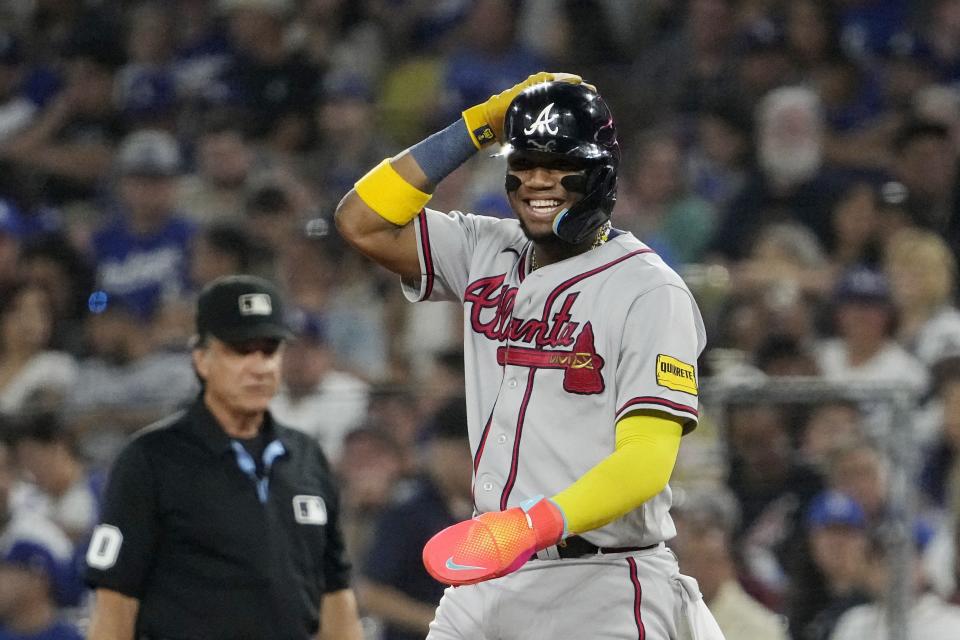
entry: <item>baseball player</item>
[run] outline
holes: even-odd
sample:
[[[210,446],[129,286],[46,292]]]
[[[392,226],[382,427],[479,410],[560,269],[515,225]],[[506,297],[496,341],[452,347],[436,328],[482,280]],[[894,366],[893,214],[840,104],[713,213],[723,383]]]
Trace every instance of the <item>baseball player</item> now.
[[[668,482],[683,435],[697,424],[697,358],[706,341],[700,314],[685,284],[658,256],[631,234],[612,229],[609,220],[615,201],[619,150],[613,118],[603,99],[577,76],[542,72],[464,112],[462,119],[370,170],[340,202],[336,218],[339,231],[357,249],[399,275],[409,300],[457,300],[464,305],[466,385],[469,434],[473,453],[475,517],[438,533],[424,548],[423,560],[431,575],[448,585],[427,640],[576,638],[703,639],[723,638],[692,580],[679,574],[674,556],[662,543],[674,535]],[[456,212],[447,214],[425,208],[435,185],[479,149],[498,141],[507,144],[506,192],[517,218],[505,220]]]

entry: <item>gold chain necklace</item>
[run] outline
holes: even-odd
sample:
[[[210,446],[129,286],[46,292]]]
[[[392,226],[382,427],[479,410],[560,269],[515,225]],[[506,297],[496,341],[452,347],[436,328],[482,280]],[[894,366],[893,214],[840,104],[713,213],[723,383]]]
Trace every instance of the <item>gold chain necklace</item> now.
[[[612,226],[610,221],[606,221],[598,230],[595,239],[590,249],[594,249],[604,244],[609,239],[609,235]],[[540,267],[537,261],[535,248],[531,252],[531,272],[534,271]]]

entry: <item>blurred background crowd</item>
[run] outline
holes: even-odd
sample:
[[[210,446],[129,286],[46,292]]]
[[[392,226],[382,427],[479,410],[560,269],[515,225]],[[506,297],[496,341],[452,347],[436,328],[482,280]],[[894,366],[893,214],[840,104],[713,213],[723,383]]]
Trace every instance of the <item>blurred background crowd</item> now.
[[[702,378],[757,381],[804,374],[836,382],[869,381],[915,389],[917,402],[907,428],[915,460],[911,628],[927,640],[960,625],[960,516],[960,312],[956,307],[960,221],[960,0],[71,0],[0,1],[0,559],[0,638],[72,638],[85,621],[88,595],[76,577],[111,458],[129,434],[193,398],[197,390],[187,352],[196,293],[210,280],[229,273],[257,273],[277,281],[298,311],[274,415],[319,439],[340,474],[357,583],[370,638],[422,638],[441,590],[420,568],[420,548],[430,534],[471,512],[470,453],[465,438],[460,309],[443,303],[405,304],[397,279],[347,249],[332,227],[335,203],[368,168],[457,118],[460,111],[542,69],[576,72],[599,87],[616,115],[623,155],[614,225],[637,234],[685,277],[700,303],[710,339],[700,367]],[[706,408],[699,429],[686,438],[673,480],[679,536],[671,543],[731,638],[817,640],[873,637],[889,586],[890,439],[876,407],[827,400],[789,405],[753,402]],[[504,159],[480,154],[442,183],[431,207],[511,216],[503,190]]]

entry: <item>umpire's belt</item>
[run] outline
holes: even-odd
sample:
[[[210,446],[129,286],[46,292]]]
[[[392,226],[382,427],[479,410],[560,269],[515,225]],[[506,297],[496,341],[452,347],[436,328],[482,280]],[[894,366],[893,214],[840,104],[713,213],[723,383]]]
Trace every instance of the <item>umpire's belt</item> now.
[[[645,546],[603,547],[599,547],[579,536],[572,536],[554,546],[548,547],[531,556],[531,560],[539,559],[544,560],[577,558],[592,555],[626,553],[653,549],[662,543],[657,543]]]

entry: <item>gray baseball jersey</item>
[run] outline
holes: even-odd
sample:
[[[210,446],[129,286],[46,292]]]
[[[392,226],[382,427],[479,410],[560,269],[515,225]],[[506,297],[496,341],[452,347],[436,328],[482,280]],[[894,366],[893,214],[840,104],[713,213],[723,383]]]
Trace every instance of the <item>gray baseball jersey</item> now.
[[[474,503],[479,512],[507,509],[536,494],[552,495],[566,488],[615,450],[615,422],[632,411],[654,409],[685,419],[685,432],[695,428],[698,412],[696,361],[706,342],[700,311],[683,281],[648,247],[628,233],[615,233],[603,246],[530,272],[531,246],[515,219],[500,219],[454,212],[447,214],[427,209],[415,221],[422,273],[419,283],[403,283],[409,300],[458,300],[464,305],[465,367],[469,433],[474,459]],[[670,510],[670,487],[629,514],[583,536],[598,546],[648,546],[676,535]]]

